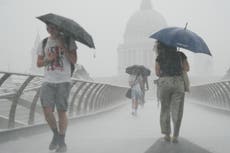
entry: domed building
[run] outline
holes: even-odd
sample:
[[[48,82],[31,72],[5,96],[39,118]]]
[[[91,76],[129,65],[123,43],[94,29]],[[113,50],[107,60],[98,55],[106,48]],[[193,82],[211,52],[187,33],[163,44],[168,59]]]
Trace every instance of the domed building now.
[[[123,43],[119,45],[118,49],[118,71],[119,75],[123,75],[125,72],[125,68],[132,65],[137,64],[143,65],[151,69],[151,71],[154,65],[154,58],[155,60],[153,49],[154,44],[155,40],[149,38],[150,35],[159,30],[167,26],[166,20],[164,18],[160,13],[155,10],[154,9],[151,3],[151,0],[142,0],[142,2],[140,8],[137,12],[132,15],[128,21],[124,35],[124,41]]]

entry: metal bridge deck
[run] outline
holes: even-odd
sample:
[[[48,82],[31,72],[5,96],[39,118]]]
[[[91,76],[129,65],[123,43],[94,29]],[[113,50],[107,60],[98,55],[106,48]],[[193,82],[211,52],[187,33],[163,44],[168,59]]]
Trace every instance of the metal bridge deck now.
[[[216,111],[213,109],[209,109],[187,102],[185,103],[185,107],[181,130],[181,137],[178,144],[172,144],[164,142],[161,138],[159,123],[159,114],[160,108],[157,107],[157,102],[152,99],[148,99],[148,101],[144,107],[145,108],[139,108],[138,117],[132,117],[130,113],[130,105],[129,103],[123,107],[121,107],[112,111],[89,117],[77,120],[76,122],[70,124],[68,128],[66,141],[68,145],[68,153],[168,153],[229,153],[230,147],[230,114],[226,112]],[[47,128],[47,132],[26,137],[0,144],[0,153],[51,153],[48,149],[48,145],[51,138],[51,133]]]

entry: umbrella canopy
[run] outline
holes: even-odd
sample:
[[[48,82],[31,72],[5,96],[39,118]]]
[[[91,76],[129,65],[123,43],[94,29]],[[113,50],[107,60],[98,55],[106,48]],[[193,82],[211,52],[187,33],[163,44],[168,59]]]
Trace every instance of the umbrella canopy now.
[[[126,73],[134,75],[136,75],[140,73],[141,73],[142,76],[148,76],[152,73],[151,72],[149,69],[142,65],[133,65],[126,68]]]
[[[165,28],[151,35],[150,38],[153,38],[169,46],[178,47],[186,49],[196,53],[202,53],[206,54],[211,55],[210,51],[204,40],[199,36],[195,33],[185,28],[175,27],[167,27],[169,28]]]
[[[66,35],[70,36],[76,40],[77,41],[82,43],[87,46],[91,48],[95,48],[95,46],[92,38],[90,34],[83,28],[77,23],[75,21],[65,17],[58,15],[50,13],[37,17],[37,18],[47,24],[51,24],[55,25]]]
[[[126,73],[135,75],[139,73],[139,69],[138,65],[133,65],[126,68]]]

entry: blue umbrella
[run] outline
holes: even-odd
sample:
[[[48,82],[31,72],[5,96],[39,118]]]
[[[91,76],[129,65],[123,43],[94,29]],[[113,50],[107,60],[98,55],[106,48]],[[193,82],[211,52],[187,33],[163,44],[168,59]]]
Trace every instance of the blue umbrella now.
[[[204,40],[199,36],[195,33],[191,31],[186,29],[186,26],[185,28],[175,27],[167,27],[169,28],[165,28],[151,35],[150,38],[153,38],[169,46],[177,47],[186,49],[196,53],[202,53],[206,54],[211,55],[210,51]]]

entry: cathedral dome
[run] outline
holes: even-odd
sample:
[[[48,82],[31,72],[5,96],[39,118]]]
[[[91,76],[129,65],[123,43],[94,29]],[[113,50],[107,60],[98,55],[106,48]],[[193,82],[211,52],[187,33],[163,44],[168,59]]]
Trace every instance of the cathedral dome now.
[[[148,39],[151,34],[167,26],[166,20],[164,18],[160,13],[153,9],[151,2],[151,0],[143,0],[141,6],[140,5],[140,10],[133,14],[130,18],[127,24],[126,29],[124,35],[124,40],[125,42],[134,41],[139,41],[144,39]]]

